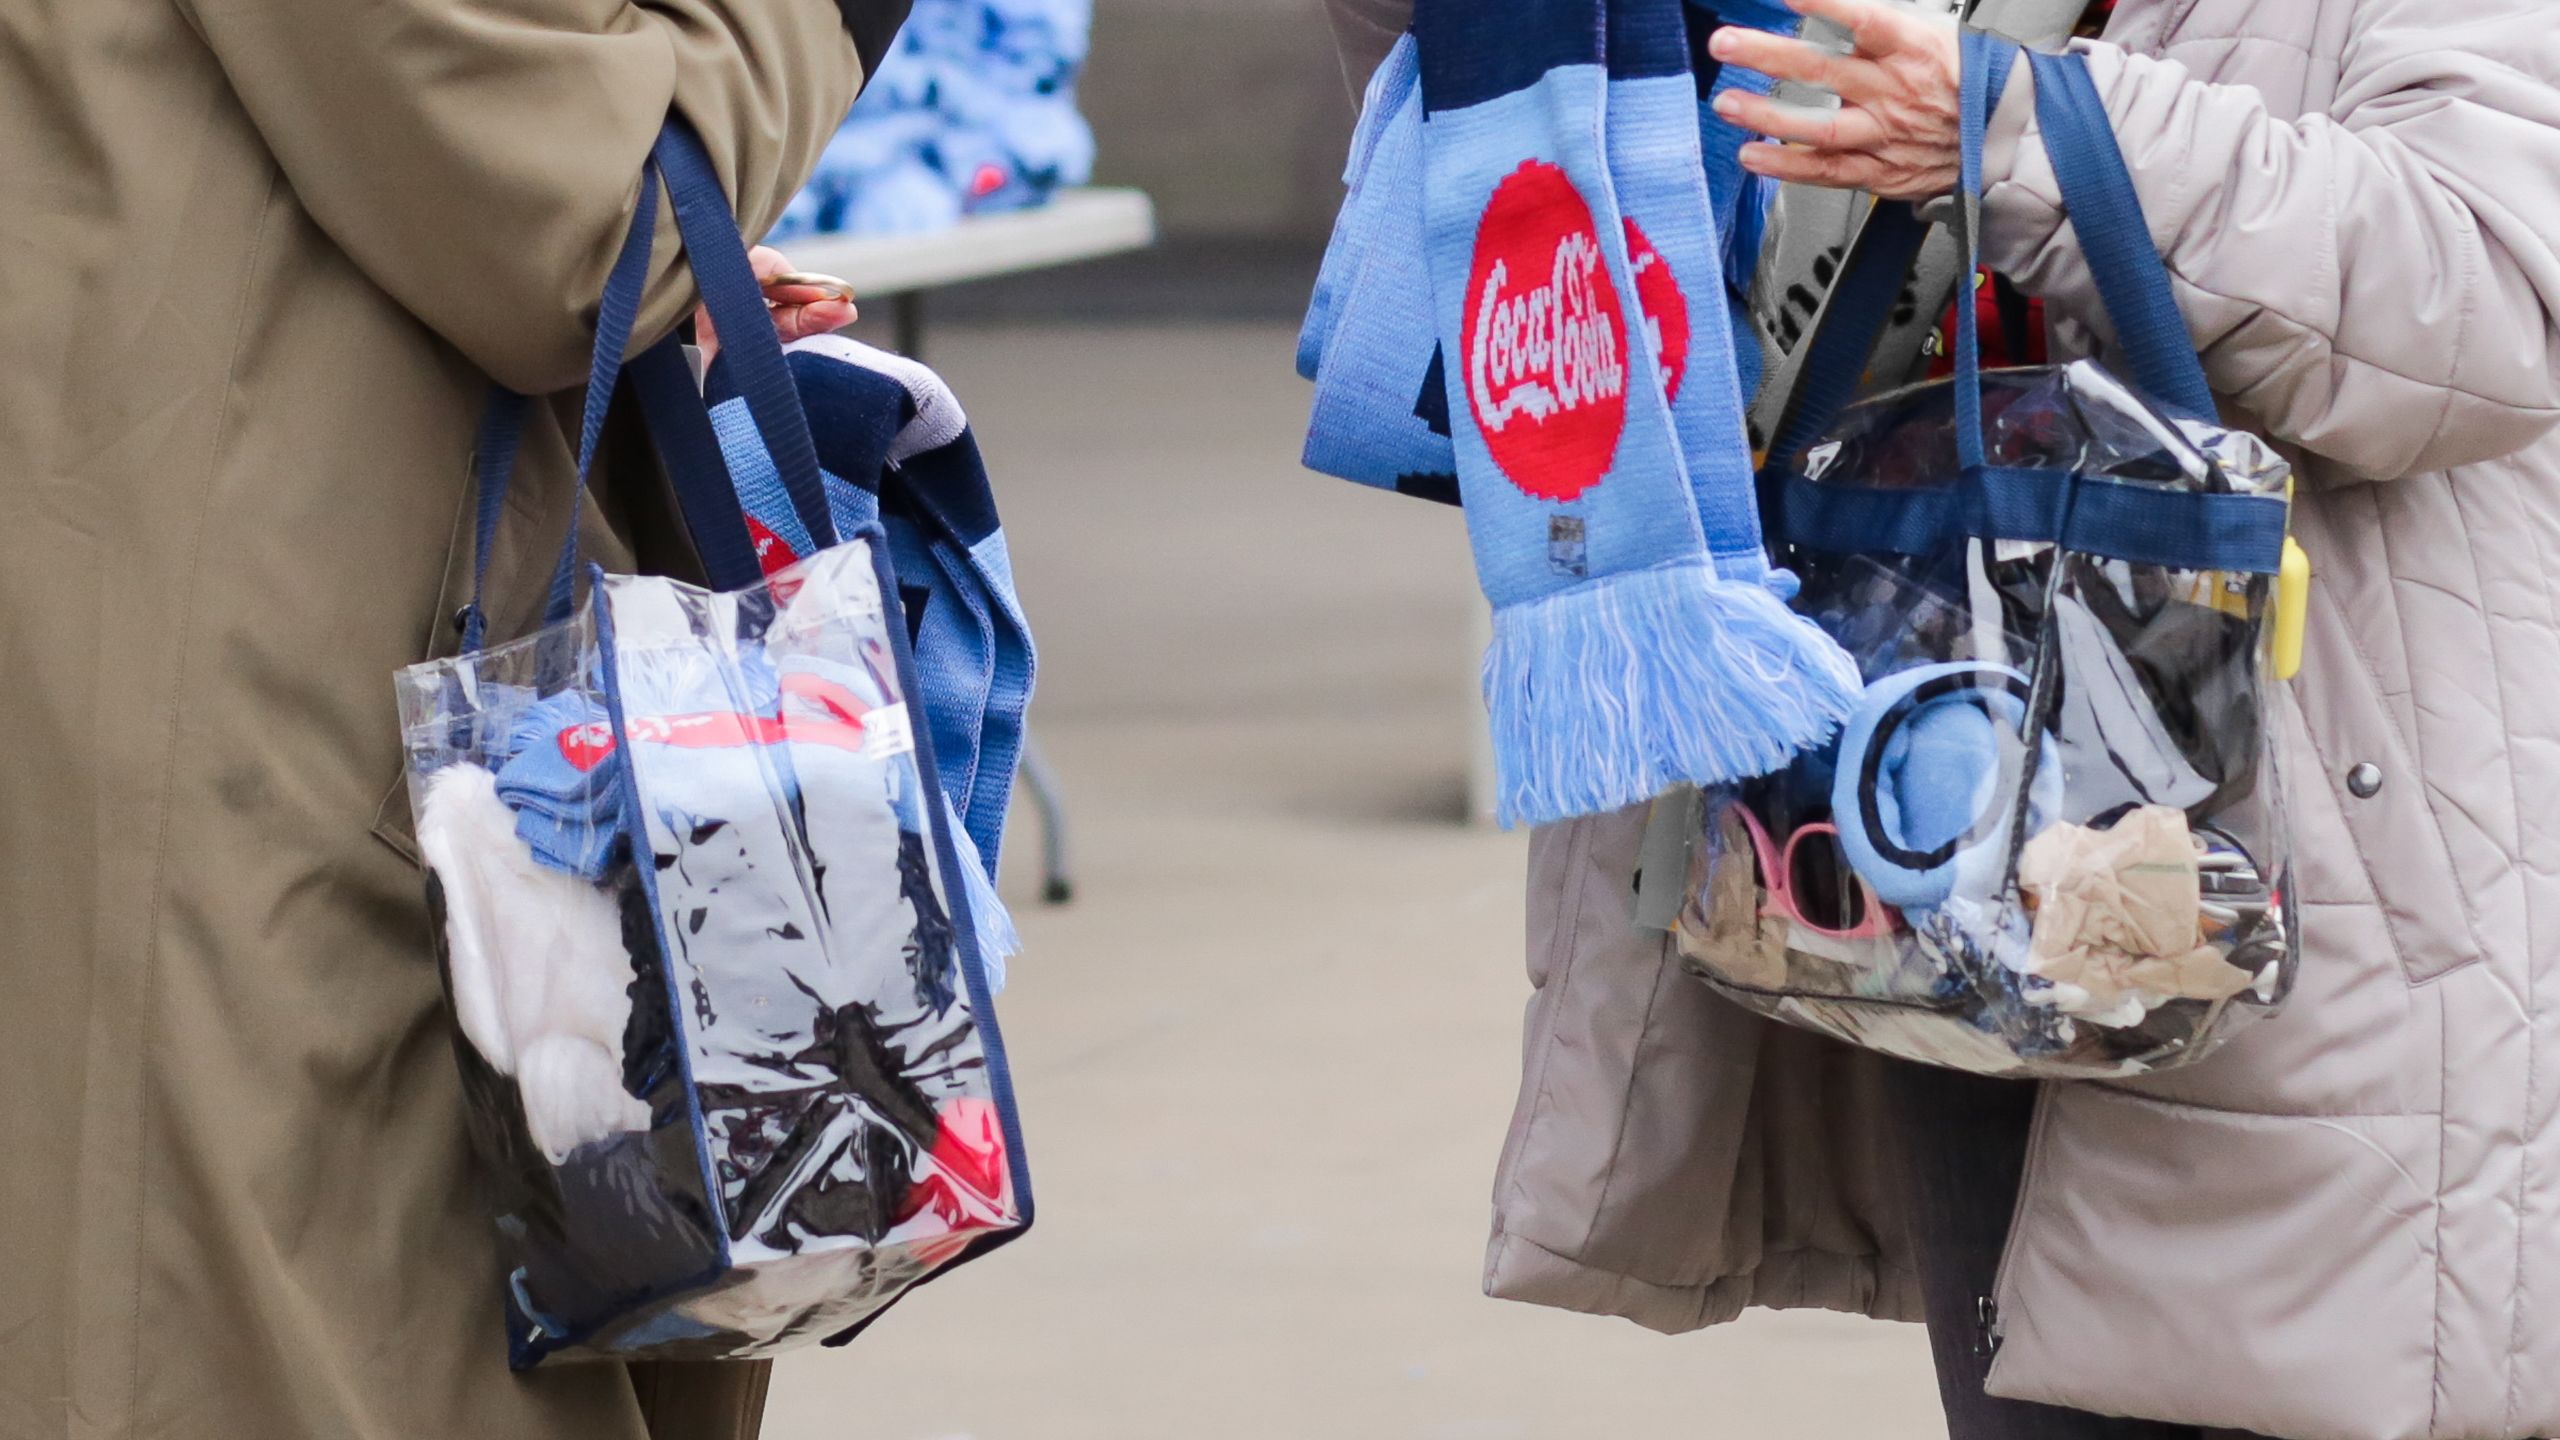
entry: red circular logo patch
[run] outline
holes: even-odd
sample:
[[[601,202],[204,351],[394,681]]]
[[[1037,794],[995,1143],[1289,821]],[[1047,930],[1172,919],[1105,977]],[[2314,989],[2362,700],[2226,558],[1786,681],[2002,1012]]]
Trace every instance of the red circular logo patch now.
[[[1667,259],[1658,252],[1631,216],[1624,221],[1638,302],[1646,324],[1648,344],[1669,402],[1677,403],[1691,341],[1689,313],[1685,296]]]
[[[1513,485],[1534,499],[1571,501],[1599,482],[1612,466],[1624,427],[1628,353],[1623,307],[1607,268],[1591,210],[1563,171],[1552,163],[1528,160],[1497,185],[1479,223],[1462,325],[1465,394],[1493,458]],[[1685,351],[1685,306],[1680,327]]]

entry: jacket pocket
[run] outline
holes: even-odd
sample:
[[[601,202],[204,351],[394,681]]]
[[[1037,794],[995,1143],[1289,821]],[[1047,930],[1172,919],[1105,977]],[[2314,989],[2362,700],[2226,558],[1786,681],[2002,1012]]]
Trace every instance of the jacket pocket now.
[[[2277,693],[2285,731],[2284,759],[2295,808],[2294,867],[2298,899],[2304,904],[2368,904],[2375,907],[2410,983],[2424,983],[2478,961],[2482,954],[2478,911],[2461,878],[2424,773],[2340,607],[2332,602],[2314,611],[2303,683]]]
[[[1997,1296],[2001,1340],[1989,1393],[2094,1412],[2269,1435],[2385,1438],[2428,1434],[2434,1397],[2437,1270],[2431,1243],[2441,1141],[2439,1121],[2424,1114],[2265,1116],[2170,1104],[2097,1086],[2049,1086]]]

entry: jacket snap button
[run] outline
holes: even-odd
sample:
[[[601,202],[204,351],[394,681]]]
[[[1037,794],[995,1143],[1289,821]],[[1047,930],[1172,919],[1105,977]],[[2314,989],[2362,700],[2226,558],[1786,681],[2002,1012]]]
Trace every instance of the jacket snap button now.
[[[2355,765],[2348,773],[2346,779],[2347,787],[2357,799],[2370,799],[2377,795],[2384,783],[2384,772],[2376,765],[2368,762]]]

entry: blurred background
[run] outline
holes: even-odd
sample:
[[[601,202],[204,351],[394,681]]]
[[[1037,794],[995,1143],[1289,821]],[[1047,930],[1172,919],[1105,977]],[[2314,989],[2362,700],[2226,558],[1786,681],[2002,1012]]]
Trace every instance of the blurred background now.
[[[1489,1186],[1519,1076],[1524,838],[1469,823],[1478,598],[1456,513],[1300,470],[1307,388],[1291,370],[1296,327],[1336,205],[1353,107],[1318,0],[1092,0],[1090,51],[1071,101],[1090,123],[1092,185],[1144,193],[1159,242],[1145,250],[946,285],[982,239],[998,260],[1052,254],[1037,204],[1076,196],[1078,133],[1035,103],[1021,143],[919,140],[912,117],[974,84],[932,68],[864,102],[884,112],[856,160],[908,167],[869,229],[974,217],[920,238],[839,235],[864,205],[822,177],[780,241],[807,267],[922,286],[904,300],[869,289],[857,338],[918,344],[958,391],[986,450],[1043,661],[1032,723],[1066,809],[1073,902],[1044,905],[1033,808],[1018,805],[1004,883],[1027,941],[1002,1004],[1040,1201],[1039,1226],[1020,1244],[916,1293],[852,1346],[782,1361],[765,1434],[775,1440],[1172,1440],[1196,1436],[1432,1440],[1579,1440],[1628,1431],[1694,1437],[1942,1437],[1920,1332],[1831,1316],[1770,1316],[1676,1340],[1615,1321],[1494,1302],[1479,1294]],[[1032,84],[1059,78],[1032,46],[994,66]],[[1077,10],[1005,0],[1045,24]],[[958,107],[1013,113],[971,90]]]

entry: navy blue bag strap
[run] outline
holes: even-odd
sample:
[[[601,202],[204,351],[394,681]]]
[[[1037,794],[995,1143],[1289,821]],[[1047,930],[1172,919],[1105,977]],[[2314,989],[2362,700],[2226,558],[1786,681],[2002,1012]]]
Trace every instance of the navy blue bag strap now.
[[[701,141],[681,117],[670,117],[645,168],[633,220],[604,289],[584,403],[577,466],[577,489],[585,489],[645,294],[663,182],[699,289],[724,340],[724,353],[804,524],[823,547],[836,540],[804,411],[725,194]],[[671,337],[628,362],[636,392],[711,580],[722,589],[743,588],[761,578],[740,506],[679,341]],[[520,445],[528,398],[495,386],[474,448],[477,498],[473,592],[463,623],[465,651],[478,650],[486,641],[485,586],[491,554]],[[543,613],[545,626],[566,619],[573,610],[578,538],[574,505]]]
[[[627,370],[630,383],[671,481],[687,527],[710,584],[719,591],[742,590],[762,580],[762,569],[717,438],[680,340],[672,337],[631,360]]]
[[[600,308],[582,419],[577,462],[577,493],[583,495],[642,299],[654,240],[658,200],[655,177],[644,176],[631,226],[612,269]],[[465,614],[464,648],[475,652],[486,641],[485,584],[497,527],[512,480],[529,398],[494,386],[475,449],[477,494],[473,593]],[[543,623],[554,623],[570,613],[576,560],[577,502],[573,497],[563,549],[554,573]]]
[[[1979,207],[1983,192],[1982,162],[1989,112],[2006,87],[2020,51],[2016,45],[1982,31],[1967,29],[1961,39],[1960,174],[1955,199],[1962,276],[1974,275],[1980,263]],[[1954,395],[1960,465],[1968,472],[1980,469],[1986,461],[1981,425],[1981,398],[1979,316],[1969,290],[1961,290],[1956,312]]]
[[[1789,538],[1816,550],[1925,557],[1941,553],[1951,538],[1964,536],[2057,543],[2071,550],[2166,568],[2272,573],[2271,555],[2280,560],[2287,523],[2286,506],[2276,497],[2186,491],[2045,470],[1985,466],[1950,486],[1916,489],[1821,484],[1795,475],[1787,479],[1781,502]]]
[[[2280,497],[2187,491],[2087,477],[2063,470],[1994,468],[1988,464],[1982,430],[1978,306],[1958,305],[1955,400],[1962,488],[1956,532],[2020,540],[2050,540],[2083,552],[2172,568],[2273,574],[2280,567],[2289,511]],[[2145,393],[2175,411],[2203,420],[2215,414],[2210,390],[2085,59],[2075,54],[2032,54],[2040,122],[2074,231]],[[1964,35],[1959,237],[1969,267],[1978,259],[1985,131],[2021,50],[2012,43],[1977,30]]]
[[[2288,508],[2279,497],[2174,490],[2047,469],[1990,466],[1984,441],[1978,306],[1957,305],[1953,398],[1960,477],[1952,487],[1897,490],[1816,483],[1787,471],[1777,489],[1783,523],[1772,530],[1810,548],[1924,555],[1957,536],[2055,542],[2083,552],[2172,568],[2273,573],[2280,565]],[[2143,391],[2175,412],[2210,419],[2211,394],[2093,83],[2080,57],[2035,55],[2039,116],[2074,226]],[[1969,271],[1977,260],[1983,149],[1988,120],[2020,53],[2013,43],[1970,30],[1963,39],[1961,177],[1957,194],[1959,247]]]
[[[820,549],[834,545],[837,540],[806,415],[727,196],[705,147],[688,123],[678,116],[669,119],[652,155],[665,178],[683,244],[705,304],[722,339],[722,358],[753,419],[805,529]],[[708,475],[677,475],[678,487],[707,483]],[[733,487],[718,503],[736,506]],[[728,479],[725,466],[718,473],[724,489]]]
[[[1820,315],[1798,371],[1799,381],[1765,451],[1765,469],[1779,474],[1834,425],[1856,395],[1872,353],[1902,295],[1930,228],[1911,205],[1892,201],[1878,201],[1844,258],[1842,271]]]
[[[2137,193],[2097,88],[2082,56],[2031,53],[2040,128],[2058,179],[2069,219],[2140,388],[2161,403],[2192,418],[2211,419],[2217,412],[2204,370],[2173,294],[2167,269],[2150,236]]]
[[[485,642],[486,621],[482,603],[489,564],[529,402],[525,396],[494,386],[473,448],[476,504],[474,539],[474,571],[471,598],[463,611],[462,648],[467,653],[479,651]]]

